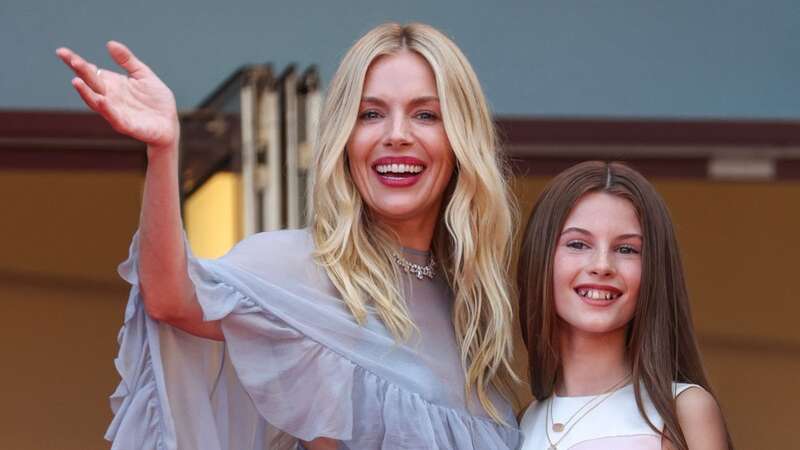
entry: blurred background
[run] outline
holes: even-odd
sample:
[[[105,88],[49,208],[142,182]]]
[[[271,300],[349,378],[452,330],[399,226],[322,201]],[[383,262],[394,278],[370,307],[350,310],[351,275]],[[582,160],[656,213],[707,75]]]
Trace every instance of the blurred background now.
[[[536,0],[502,2],[454,1],[244,1],[174,0],[170,2],[4,0],[0,5],[0,196],[4,212],[0,227],[0,345],[4,361],[0,376],[4,391],[0,419],[0,449],[108,449],[102,437],[111,418],[107,398],[119,381],[113,362],[128,289],[114,270],[124,258],[136,225],[146,160],[143,145],[118,135],[85,108],[70,85],[71,74],[54,55],[54,49],[65,44],[106,69],[113,68],[103,44],[111,38],[127,43],[174,90],[182,117],[182,189],[185,223],[196,254],[217,257],[245,235],[260,230],[303,226],[308,159],[321,98],[342,54],[362,34],[382,21],[425,21],[453,37],[470,59],[490,101],[514,173],[513,186],[525,220],[537,195],[552,174],[584,159],[626,160],[648,176],[667,200],[678,228],[703,356],[739,449],[800,448],[794,420],[800,405],[800,325],[795,280],[800,262],[800,3],[793,0],[621,1],[547,2]],[[522,348],[517,365],[527,367]]]

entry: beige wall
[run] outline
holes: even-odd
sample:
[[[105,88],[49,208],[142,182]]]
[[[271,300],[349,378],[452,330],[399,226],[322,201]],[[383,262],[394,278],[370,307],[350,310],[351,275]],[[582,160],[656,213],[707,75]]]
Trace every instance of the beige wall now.
[[[800,310],[792,281],[797,278],[800,265],[800,183],[739,183],[658,179],[654,183],[669,205],[680,241],[691,296],[694,319],[706,365],[723,407],[738,449],[800,448],[800,439],[794,431],[796,412],[800,407],[800,388],[794,379],[800,372],[800,328],[796,325]],[[527,220],[534,201],[547,181],[543,178],[519,178],[513,187],[520,199],[523,223]]]
[[[108,448],[101,438],[111,417],[107,398],[119,381],[112,362],[128,289],[115,273],[116,265],[126,257],[129,239],[137,224],[142,178],[138,173],[53,172],[30,171],[26,172],[0,172],[0,197],[5,213],[0,228],[3,250],[0,254],[0,346],[5,361],[0,380],[6,388],[1,416],[0,448],[24,450]],[[800,391],[793,379],[800,371],[800,329],[794,323],[800,312],[791,281],[797,277],[800,221],[800,183],[716,183],[697,181],[655,180],[671,208],[682,244],[695,315],[705,359],[740,449],[800,447],[792,422],[799,408]],[[233,243],[239,207],[234,204],[237,180],[222,177],[208,186],[217,186],[187,206],[187,223],[196,253],[221,254]],[[516,180],[515,190],[521,198],[522,216],[526,219],[532,203],[546,181],[537,177]]]
[[[0,201],[4,213],[0,225],[0,351],[4,361],[0,376],[0,385],[4,386],[1,412],[0,448],[20,450],[79,450],[108,448],[102,436],[111,418],[108,397],[119,381],[112,361],[117,351],[116,336],[121,324],[127,293],[126,285],[116,275],[116,266],[127,254],[128,242],[136,226],[142,177],[134,173],[120,173],[26,171],[22,172],[0,172]]]

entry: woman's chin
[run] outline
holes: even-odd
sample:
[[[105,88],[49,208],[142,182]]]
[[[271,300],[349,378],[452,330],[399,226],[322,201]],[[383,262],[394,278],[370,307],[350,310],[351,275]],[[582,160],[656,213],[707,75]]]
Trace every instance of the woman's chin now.
[[[409,221],[416,221],[424,219],[430,215],[430,211],[416,206],[417,205],[404,205],[380,205],[370,209],[371,213],[380,220],[390,223]]]

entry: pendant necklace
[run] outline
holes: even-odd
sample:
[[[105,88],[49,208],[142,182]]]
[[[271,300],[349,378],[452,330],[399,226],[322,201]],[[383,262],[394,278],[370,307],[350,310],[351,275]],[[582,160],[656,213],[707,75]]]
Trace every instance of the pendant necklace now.
[[[555,392],[548,400],[545,421],[545,432],[549,445],[548,450],[558,450],[557,446],[577,424],[593,410],[599,406],[626,384],[631,376],[627,375],[608,390],[599,396],[594,396],[571,416],[564,422],[555,422],[553,415],[553,403]],[[552,424],[552,431],[559,433],[564,432],[554,443],[550,435],[550,428],[549,424]],[[574,418],[575,420],[570,426],[570,423]],[[585,408],[586,410],[578,416]],[[593,405],[587,409],[588,405]]]
[[[554,417],[551,418],[553,419],[552,426],[552,431],[559,433],[563,432],[567,425],[583,410],[595,401],[598,400],[599,396],[606,394],[618,388],[623,382],[627,380],[628,376],[626,376],[608,389],[602,392],[597,396],[593,396],[584,404],[569,417],[566,421],[562,422],[556,422]]]

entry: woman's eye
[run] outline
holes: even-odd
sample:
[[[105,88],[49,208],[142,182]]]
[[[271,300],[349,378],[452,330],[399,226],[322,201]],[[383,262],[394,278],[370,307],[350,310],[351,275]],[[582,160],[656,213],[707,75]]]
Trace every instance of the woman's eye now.
[[[438,119],[437,115],[431,112],[427,111],[421,111],[423,112],[418,112],[415,117],[422,120],[430,121]]]
[[[588,245],[580,241],[571,241],[566,244],[567,247],[577,250],[582,250],[588,248]]]
[[[373,110],[369,110],[362,112],[359,117],[363,120],[369,120],[376,119],[380,117],[380,115],[377,111]]]
[[[639,252],[636,248],[631,246],[625,245],[618,247],[618,251],[622,254],[638,254]]]

